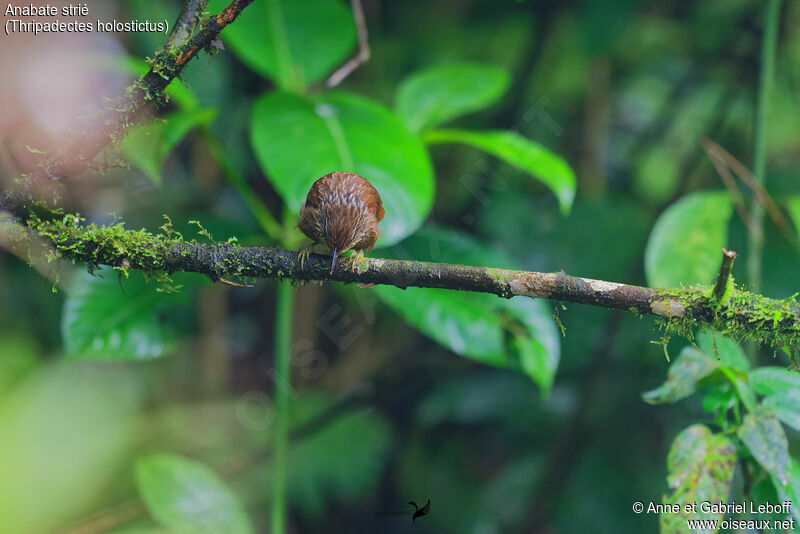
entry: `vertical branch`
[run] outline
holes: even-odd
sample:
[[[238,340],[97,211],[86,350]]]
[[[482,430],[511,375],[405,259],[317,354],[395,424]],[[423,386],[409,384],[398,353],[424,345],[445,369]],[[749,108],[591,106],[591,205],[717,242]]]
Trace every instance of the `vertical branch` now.
[[[769,97],[772,91],[774,75],[774,67],[777,44],[781,0],[767,0],[765,10],[763,35],[761,53],[761,59],[755,129],[754,164],[754,175],[759,184],[763,186],[766,181],[766,133],[769,108]],[[747,270],[750,283],[754,291],[760,291],[762,279],[762,254],[764,243],[764,232],[763,228],[764,208],[754,194],[752,205],[752,225],[748,238],[748,247]]]
[[[289,408],[291,381],[289,360],[292,329],[292,318],[294,293],[289,280],[279,281],[277,291],[274,356],[275,368],[275,402],[277,414],[274,441],[274,472],[271,508],[271,534],[285,534],[287,519],[287,505],[286,490],[289,428]]]
[[[723,257],[722,262],[717,280],[712,292],[714,299],[718,305],[721,303],[725,296],[733,266],[734,261],[737,256],[737,252],[724,249],[722,249]]]

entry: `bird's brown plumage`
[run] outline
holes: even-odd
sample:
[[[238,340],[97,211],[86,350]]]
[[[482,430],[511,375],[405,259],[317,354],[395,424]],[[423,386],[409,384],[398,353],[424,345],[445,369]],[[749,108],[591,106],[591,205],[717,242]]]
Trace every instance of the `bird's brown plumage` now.
[[[298,225],[302,232],[313,240],[322,243],[334,254],[333,266],[337,255],[351,249],[370,252],[380,234],[378,224],[385,214],[381,199],[376,189],[365,179],[358,174],[346,172],[333,172],[317,180],[312,186],[301,208]]]

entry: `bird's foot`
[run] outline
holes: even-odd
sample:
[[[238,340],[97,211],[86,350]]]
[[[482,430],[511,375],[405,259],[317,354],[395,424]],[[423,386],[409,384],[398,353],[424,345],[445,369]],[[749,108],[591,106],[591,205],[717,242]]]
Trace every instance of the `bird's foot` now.
[[[299,251],[297,261],[299,265],[300,271],[304,270],[305,263],[307,262],[313,249],[314,243],[312,245],[304,248]]]
[[[358,251],[354,251],[347,259],[345,264],[348,269],[355,273],[361,274],[363,268],[365,268],[368,261],[365,257],[363,249]]]

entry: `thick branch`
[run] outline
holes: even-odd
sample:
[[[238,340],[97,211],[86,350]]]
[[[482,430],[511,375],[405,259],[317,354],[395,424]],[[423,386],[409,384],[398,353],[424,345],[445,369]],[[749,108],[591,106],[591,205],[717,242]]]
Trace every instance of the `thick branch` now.
[[[80,173],[90,166],[94,157],[112,140],[141,119],[148,103],[163,93],[166,88],[182,71],[185,66],[202,50],[210,46],[218,37],[219,33],[239,15],[253,0],[233,0],[223,12],[209,18],[198,33],[184,44],[159,50],[151,64],[151,70],[139,79],[111,106],[102,111],[96,127],[86,131],[55,156],[50,158],[21,180],[19,190],[0,192],[0,209],[19,215],[26,205],[33,201],[37,190],[51,183]],[[187,3],[195,8],[204,2],[195,1]],[[178,21],[182,21],[183,11]]]
[[[174,237],[124,229],[121,224],[109,227],[81,226],[75,216],[67,216],[64,221],[54,222],[33,221],[29,231],[53,246],[61,256],[90,266],[107,265],[118,268],[140,270],[150,274],[157,272],[190,272],[203,274],[216,281],[223,277],[273,278],[290,279],[299,282],[326,280],[348,283],[392,285],[404,289],[408,287],[437,288],[495,294],[500,297],[527,296],[625,310],[658,317],[669,330],[691,338],[695,327],[707,327],[738,340],[753,340],[793,354],[800,349],[800,307],[794,299],[776,300],[729,287],[722,302],[715,297],[711,287],[693,287],[677,289],[651,288],[571,276],[564,273],[544,273],[442,263],[370,258],[362,261],[355,273],[339,262],[333,274],[329,275],[330,257],[311,254],[302,271],[299,267],[296,252],[280,248],[244,248],[230,244],[204,245]]]

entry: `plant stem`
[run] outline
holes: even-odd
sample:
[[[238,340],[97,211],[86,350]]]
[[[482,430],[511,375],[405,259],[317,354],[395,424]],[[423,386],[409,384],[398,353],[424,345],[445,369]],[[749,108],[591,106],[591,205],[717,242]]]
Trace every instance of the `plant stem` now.
[[[769,108],[769,99],[773,86],[781,0],[767,0],[764,15],[764,26],[761,53],[761,67],[760,71],[755,124],[755,138],[753,167],[755,178],[761,186],[766,183],[766,145],[767,123]],[[764,231],[763,227],[764,209],[754,191],[752,199],[752,224],[748,238],[748,252],[747,265],[748,277],[753,291],[760,292],[762,283],[762,254],[764,243]]]
[[[302,93],[305,89],[305,85],[298,75],[293,62],[287,33],[283,17],[281,6],[279,0],[268,0],[267,5],[268,17],[267,21],[268,27],[268,34],[272,42],[275,52],[277,70],[279,84],[281,88],[293,93]]]
[[[227,156],[224,149],[209,128],[205,125],[202,129],[203,138],[212,156],[217,162],[223,174],[241,197],[266,234],[274,240],[279,241],[283,234],[281,226],[258,198],[252,189]]]
[[[271,534],[286,534],[287,504],[286,491],[289,426],[289,407],[291,383],[290,366],[290,347],[292,331],[292,318],[294,293],[290,281],[284,280],[279,282],[277,288],[274,357],[275,372],[273,376],[275,388],[274,392],[276,411],[276,420],[274,440],[274,472],[271,508]]]

